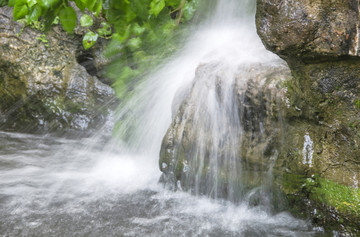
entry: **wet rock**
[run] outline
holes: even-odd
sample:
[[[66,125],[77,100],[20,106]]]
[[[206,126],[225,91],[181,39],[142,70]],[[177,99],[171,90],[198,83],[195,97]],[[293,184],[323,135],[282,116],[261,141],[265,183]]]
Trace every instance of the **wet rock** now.
[[[352,0],[338,1],[324,1],[318,0],[310,1],[302,0],[298,1],[290,0],[257,0],[257,15],[256,22],[259,35],[268,49],[276,53],[283,58],[288,60],[319,61],[328,57],[355,56],[359,55],[359,31],[358,27],[359,17],[359,7],[357,2]]]
[[[111,111],[110,105],[115,103],[114,91],[108,86],[99,81],[98,73],[105,60],[94,64],[99,68],[92,74],[84,64],[85,60],[79,62],[82,52],[81,37],[76,35],[69,35],[58,26],[54,26],[46,35],[37,29],[26,27],[19,23],[12,21],[12,8],[2,7],[0,11],[0,123],[0,129],[32,132],[62,132],[66,130],[84,131],[105,124]],[[86,53],[93,56],[98,54],[99,49],[95,49]]]

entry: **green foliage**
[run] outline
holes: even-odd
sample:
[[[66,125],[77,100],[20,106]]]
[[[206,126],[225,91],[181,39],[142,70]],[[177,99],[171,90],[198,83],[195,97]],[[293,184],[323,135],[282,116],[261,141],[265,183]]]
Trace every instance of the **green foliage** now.
[[[105,37],[110,36],[111,36],[112,32],[112,29],[110,24],[106,22],[102,22],[101,25],[102,27],[97,30],[97,31],[99,35],[99,36],[107,38]]]
[[[36,39],[42,42],[43,44],[44,42],[45,47],[49,47],[48,41],[45,34],[41,35],[41,37],[37,37]]]
[[[109,71],[108,75],[115,83],[116,90],[122,95],[125,90],[126,85],[130,82],[130,78],[140,78],[143,73],[148,69],[155,66],[163,59],[168,56],[177,49],[179,36],[184,29],[183,25],[193,17],[198,4],[199,0],[79,0],[9,0],[8,5],[14,7],[14,20],[22,19],[25,23],[38,29],[49,29],[53,23],[59,21],[65,31],[72,34],[78,23],[77,14],[81,14],[80,21],[81,26],[87,28],[87,32],[83,37],[83,47],[88,50],[95,44],[99,37],[111,39],[104,53],[108,57],[112,59],[112,65],[109,66]],[[100,21],[93,22],[97,16]],[[82,13],[74,9],[75,5]],[[159,50],[161,48],[166,50]]]
[[[32,25],[37,24],[36,22],[40,21],[45,27],[45,29],[49,29],[56,19],[59,19],[63,29],[69,33],[72,33],[78,23],[77,14],[71,2],[74,2],[77,7],[83,12],[87,10],[95,16],[99,15],[102,9],[103,4],[103,0],[10,0],[7,5],[14,7],[13,12],[13,16],[14,20],[25,19],[25,23],[28,25]],[[92,17],[86,14],[83,14],[80,21],[81,26],[86,27],[92,26],[93,22]]]
[[[165,6],[165,0],[153,0],[152,2],[151,0],[150,7],[150,14],[157,16],[164,8]]]
[[[109,66],[108,75],[112,80],[116,82],[115,86],[119,96],[123,95],[126,88],[133,88],[128,84],[134,80],[126,80],[130,77],[140,80],[148,69],[156,67],[162,60],[173,53],[178,47],[179,41],[186,32],[186,22],[192,18],[195,12],[190,9],[196,9],[199,0],[187,0],[183,6],[183,0],[137,0],[127,1],[123,0],[119,1],[113,0],[108,0],[104,8],[105,14],[109,22],[113,24],[116,33],[112,34],[112,39],[108,47],[105,52],[105,56],[112,58],[112,65]],[[184,11],[182,19],[180,12]],[[187,6],[188,10],[184,10]]]
[[[0,7],[2,7],[8,5],[8,0],[0,0]]]
[[[77,19],[75,10],[71,7],[69,6],[61,9],[59,13],[59,18],[62,25],[65,31],[69,32],[67,33],[72,33],[75,27],[76,27]]]
[[[82,40],[83,46],[86,50],[87,49],[93,46],[96,42],[98,38],[98,34],[95,33],[91,31],[87,32],[83,38],[83,42]]]
[[[42,9],[40,5],[38,4],[36,4],[32,10],[31,14],[29,14],[27,19],[29,23],[32,22],[37,21],[42,14]]]
[[[195,12],[197,7],[197,3],[194,1],[187,2],[189,1],[187,1],[184,5],[183,10],[182,8],[183,13],[183,17],[185,21],[190,21],[193,16]]]
[[[86,14],[83,14],[80,19],[80,23],[82,27],[88,27],[93,25],[93,19],[91,18],[92,17]]]
[[[356,100],[354,103],[354,106],[358,109],[360,109],[360,100]]]
[[[112,33],[118,34],[113,38],[120,43],[124,43],[126,48],[133,52],[141,47],[143,38],[147,36],[147,41],[155,40],[163,35],[157,30],[162,27],[168,37],[175,29],[174,24],[174,16],[178,15],[178,18],[183,17],[178,22],[182,20],[187,21],[191,19],[195,11],[198,0],[187,0],[184,5],[180,3],[184,0],[83,0],[0,0],[0,4],[7,4],[14,7],[13,12],[14,20],[25,19],[26,25],[31,25],[38,21],[44,22],[45,29],[49,29],[55,19],[59,19],[62,26],[67,33],[72,33],[77,24],[77,14],[73,7],[72,1],[82,12],[88,11],[92,15],[83,14],[80,19],[80,23],[82,27],[89,27],[93,26],[93,17],[97,17],[101,14],[104,23],[97,30],[98,36],[109,38]],[[180,10],[183,14],[177,14]]]
[[[317,181],[318,187],[312,190],[311,195],[314,199],[331,206],[343,213],[351,214],[355,216],[360,216],[360,189],[338,184],[329,180],[320,178]]]
[[[13,16],[14,20],[16,20],[25,17],[27,15],[28,11],[27,1],[25,0],[18,0],[14,3]]]
[[[311,177],[305,178],[307,177],[303,175],[289,174],[284,173],[283,178],[282,187],[286,194],[294,194],[297,196],[300,194],[304,194],[313,201],[318,203],[327,207],[334,208],[342,215],[350,215],[360,217],[360,189],[347,186],[339,184],[330,180],[324,178],[320,178],[318,175],[314,175]]]

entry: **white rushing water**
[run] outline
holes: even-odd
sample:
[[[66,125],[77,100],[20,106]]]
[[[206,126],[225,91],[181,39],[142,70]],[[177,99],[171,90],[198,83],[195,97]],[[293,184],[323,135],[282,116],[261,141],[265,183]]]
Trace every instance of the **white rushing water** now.
[[[161,173],[158,166],[159,153],[162,140],[172,120],[172,104],[177,91],[192,82],[197,67],[201,64],[221,59],[229,68],[248,63],[277,63],[277,57],[265,50],[256,33],[253,15],[255,0],[218,0],[210,3],[216,5],[216,9],[208,20],[200,24],[179,54],[175,56],[136,86],[133,97],[120,106],[118,115],[121,120],[120,137],[126,137],[126,140],[108,142],[99,138],[101,134],[90,138],[75,139],[55,138],[48,135],[43,136],[0,132],[0,236],[7,236],[247,236],[313,236],[320,231],[310,226],[306,221],[296,219],[287,213],[272,214],[259,207],[251,207],[244,203],[236,205],[223,200],[214,200],[203,197],[195,197],[186,193],[166,191],[158,182]]]

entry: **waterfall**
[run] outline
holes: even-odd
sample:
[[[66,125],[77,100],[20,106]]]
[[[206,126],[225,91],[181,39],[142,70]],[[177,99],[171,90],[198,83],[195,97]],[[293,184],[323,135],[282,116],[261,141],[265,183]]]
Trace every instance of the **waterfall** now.
[[[114,139],[110,141],[103,138],[101,130],[91,138],[73,139],[34,135],[0,132],[0,140],[4,146],[0,150],[0,235],[5,236],[253,236],[312,236],[323,230],[314,228],[305,221],[297,219],[285,212],[273,213],[255,203],[259,201],[250,197],[258,192],[254,188],[267,182],[265,172],[271,172],[271,165],[276,155],[269,142],[276,140],[266,135],[269,124],[267,117],[269,100],[273,99],[271,91],[275,86],[267,80],[277,78],[282,62],[274,55],[266,51],[256,33],[254,21],[255,0],[203,0],[204,10],[198,14],[206,19],[198,24],[185,44],[178,53],[161,65],[136,85],[129,96],[121,104],[115,116],[118,128]],[[160,176],[171,188],[191,192],[173,192],[163,188],[159,181]],[[264,152],[269,159],[263,165],[261,160]],[[259,167],[264,169],[257,173]]]
[[[249,75],[248,71],[253,70],[254,65],[279,63],[277,57],[265,50],[256,33],[254,21],[255,1],[231,1],[222,0],[206,2],[215,7],[207,13],[208,19],[202,22],[194,32],[184,47],[171,59],[148,77],[136,87],[131,98],[127,99],[124,104],[120,105],[119,118],[121,126],[118,130],[118,134],[123,143],[123,149],[129,153],[144,157],[144,161],[154,174],[158,170],[157,163],[163,138],[177,112],[176,105],[180,105],[190,86],[195,88],[191,96],[198,99],[196,106],[198,111],[193,125],[212,132],[210,144],[205,145],[200,142],[206,140],[207,135],[202,133],[192,135],[197,136],[198,144],[201,148],[194,152],[203,157],[207,151],[213,157],[210,161],[211,172],[215,172],[222,156],[227,157],[222,159],[229,170],[224,170],[220,172],[227,172],[236,178],[239,168],[235,158],[239,155],[236,146],[240,144],[242,125],[236,108],[235,87],[240,88],[239,83],[245,85]],[[206,182],[214,184],[214,190],[221,189],[223,185],[218,179],[213,180],[209,178]],[[242,80],[234,81],[239,75],[239,67],[244,75]],[[200,190],[204,184],[200,180],[196,185],[196,190]],[[227,146],[228,152],[220,151],[219,146]],[[199,163],[207,162],[200,158]],[[217,196],[215,190],[211,196]],[[210,173],[209,177],[215,175]]]
[[[134,150],[150,149],[144,152],[150,153],[157,157],[163,135],[168,128],[160,154],[160,168],[164,173],[161,180],[173,189],[187,190],[196,195],[206,195],[215,198],[224,198],[237,202],[243,199],[248,190],[263,184],[266,179],[276,154],[272,154],[268,161],[263,161],[262,151],[255,151],[268,144],[268,138],[263,138],[267,100],[260,101],[258,107],[251,105],[253,99],[267,89],[262,87],[268,74],[280,69],[282,62],[274,55],[266,51],[256,34],[254,22],[255,1],[211,1],[209,5],[216,4],[207,21],[202,23],[176,58],[164,66],[146,81],[140,92],[144,96],[134,97],[139,100],[156,100],[146,109],[140,108],[133,118],[143,117],[143,122],[154,134],[140,126],[135,126],[141,130],[134,141],[152,145],[139,146]],[[249,140],[249,136],[256,136],[256,139]],[[252,99],[249,93],[256,94]],[[133,105],[142,103],[137,100]],[[260,90],[254,93],[249,90]]]

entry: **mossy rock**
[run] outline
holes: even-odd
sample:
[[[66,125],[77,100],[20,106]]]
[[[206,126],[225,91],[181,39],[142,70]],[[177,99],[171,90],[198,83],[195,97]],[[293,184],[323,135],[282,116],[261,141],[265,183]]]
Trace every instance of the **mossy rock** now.
[[[68,131],[83,132],[98,128],[106,123],[116,102],[114,92],[109,86],[104,84],[92,73],[85,67],[80,54],[83,53],[81,40],[81,36],[68,34],[62,30],[60,26],[54,26],[46,35],[42,32],[35,28],[27,27],[18,22],[14,22],[12,18],[12,9],[8,7],[0,7],[0,20],[2,40],[0,44],[0,129],[21,132],[32,132],[41,133],[54,132],[62,134]],[[86,56],[90,57],[91,49]]]
[[[315,225],[323,226],[328,231],[334,230],[345,235],[356,236],[360,235],[360,189],[356,187],[345,186],[324,178],[322,178],[318,175],[307,176],[287,173],[284,173],[277,178],[277,182],[287,197],[291,211],[296,215],[305,218],[310,217]]]

